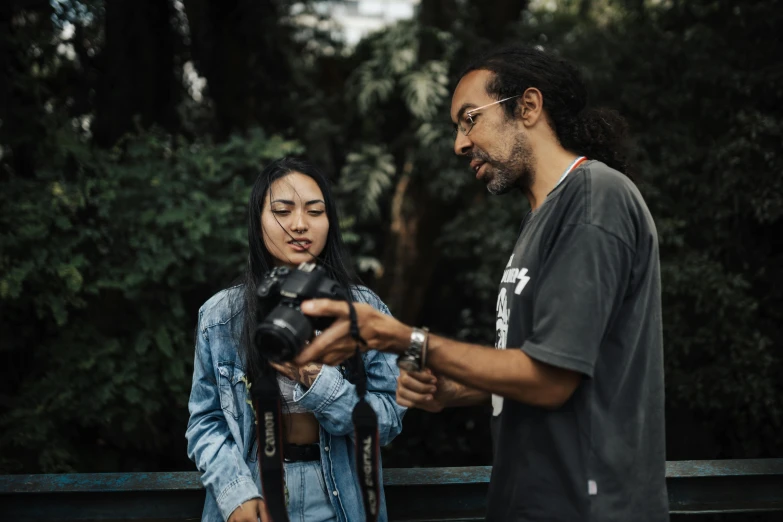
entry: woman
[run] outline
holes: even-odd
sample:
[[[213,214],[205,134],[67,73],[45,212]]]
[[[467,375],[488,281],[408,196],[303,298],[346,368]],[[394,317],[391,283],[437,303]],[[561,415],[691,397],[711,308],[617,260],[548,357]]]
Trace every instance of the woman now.
[[[354,301],[364,302],[387,314],[389,310],[370,289],[352,284],[355,280],[339,230],[336,205],[325,177],[313,166],[301,160],[283,158],[264,168],[253,188],[249,203],[248,237],[250,252],[243,284],[221,291],[206,302],[199,311],[193,383],[189,404],[190,417],[187,430],[188,454],[198,467],[207,493],[202,520],[237,522],[269,520],[260,492],[253,408],[248,403],[247,385],[260,376],[276,372],[283,408],[285,479],[289,515],[292,522],[359,521],[365,517],[355,466],[351,414],[357,398],[352,380],[354,372],[350,365],[334,367],[311,364],[299,369],[290,363],[271,366],[251,343],[256,307],[255,288],[265,273],[275,266],[293,267],[316,258],[331,278],[351,288]],[[396,378],[399,374],[394,359],[377,351],[362,355],[367,377],[368,400],[377,414],[381,444],[387,444],[401,431],[404,409],[395,403]],[[386,521],[385,502],[382,494],[380,520]]]

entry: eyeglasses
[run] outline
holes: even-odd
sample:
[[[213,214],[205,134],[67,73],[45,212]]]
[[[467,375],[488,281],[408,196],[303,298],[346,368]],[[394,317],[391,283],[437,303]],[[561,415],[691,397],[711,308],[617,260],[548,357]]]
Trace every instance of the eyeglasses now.
[[[455,126],[455,134],[458,129],[462,134],[466,136],[470,133],[476,122],[473,116],[480,110],[490,107],[521,96],[522,95],[516,95],[502,99],[483,106],[468,110],[459,118],[458,122]]]

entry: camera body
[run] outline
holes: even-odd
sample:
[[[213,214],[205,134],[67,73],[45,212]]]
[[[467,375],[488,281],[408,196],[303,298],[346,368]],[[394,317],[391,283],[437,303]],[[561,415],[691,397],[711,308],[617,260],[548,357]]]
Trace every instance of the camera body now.
[[[327,277],[325,269],[312,262],[305,262],[295,269],[284,267],[276,267],[267,273],[257,288],[256,295],[257,300],[256,329],[254,339],[255,346],[264,357],[272,362],[279,363],[291,361],[313,337],[316,330],[324,330],[334,322],[334,318],[326,317],[309,317],[303,314],[300,307],[303,301],[315,298],[326,298],[340,300],[349,299],[340,283]]]

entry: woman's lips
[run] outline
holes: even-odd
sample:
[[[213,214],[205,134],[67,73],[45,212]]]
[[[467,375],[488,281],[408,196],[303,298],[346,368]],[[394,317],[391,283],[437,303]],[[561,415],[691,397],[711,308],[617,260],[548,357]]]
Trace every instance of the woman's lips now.
[[[311,245],[311,241],[292,241],[288,243],[294,251],[303,252],[309,249]]]

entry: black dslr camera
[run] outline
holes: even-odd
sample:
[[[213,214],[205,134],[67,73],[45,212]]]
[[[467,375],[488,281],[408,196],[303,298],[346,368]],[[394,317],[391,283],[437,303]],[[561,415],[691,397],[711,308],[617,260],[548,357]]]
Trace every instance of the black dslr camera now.
[[[315,330],[324,330],[334,322],[334,318],[326,317],[308,317],[301,312],[300,306],[303,301],[315,298],[326,298],[346,301],[348,297],[340,284],[328,278],[324,269],[312,262],[305,262],[295,269],[284,267],[277,267],[266,274],[257,288],[257,302],[258,306],[255,337],[255,346],[259,347],[263,356],[272,362],[279,363],[291,361],[298,355],[306,343],[312,339]]]

